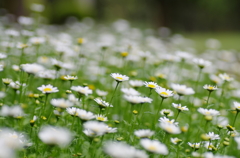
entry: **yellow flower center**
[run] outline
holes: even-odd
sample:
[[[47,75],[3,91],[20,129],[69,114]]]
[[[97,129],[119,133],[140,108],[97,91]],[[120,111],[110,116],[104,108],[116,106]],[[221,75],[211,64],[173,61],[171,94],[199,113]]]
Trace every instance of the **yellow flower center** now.
[[[148,87],[153,88],[157,87],[156,86],[152,84],[149,84]]]
[[[121,77],[115,77],[118,79],[123,80],[123,78]]]
[[[166,130],[167,132],[172,133],[173,131],[174,130],[170,127],[167,127]]]
[[[44,88],[43,90],[44,92],[48,92],[52,91],[52,89],[47,87],[48,88]]]
[[[147,150],[156,151],[157,148],[155,147],[157,146],[151,145],[147,148],[149,149]]]
[[[102,117],[97,117],[97,120],[102,121],[104,121],[106,119]]]
[[[208,89],[213,90],[214,88],[215,87],[209,86]]]
[[[161,92],[160,95],[167,95],[169,94],[165,92]]]
[[[128,52],[121,52],[121,56],[124,57],[128,56]]]

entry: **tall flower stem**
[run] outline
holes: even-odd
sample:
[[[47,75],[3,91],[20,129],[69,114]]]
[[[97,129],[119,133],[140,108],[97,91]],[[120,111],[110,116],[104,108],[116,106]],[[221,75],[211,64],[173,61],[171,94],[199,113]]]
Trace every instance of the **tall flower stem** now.
[[[45,110],[48,97],[48,95],[50,94],[46,93],[45,101],[42,109],[40,113],[39,114],[39,119],[41,117],[42,113],[44,113]]]
[[[110,106],[112,103],[112,101],[115,94],[118,86],[120,82],[118,80],[117,83],[112,96],[110,102]]]
[[[237,111],[237,112],[234,119],[233,126],[234,127],[236,120],[236,119],[238,115],[239,111]]]
[[[163,102],[165,98],[162,97],[162,99],[159,106],[157,110],[157,114],[156,112],[153,122],[152,127],[153,129],[158,120],[157,119],[158,116]]]
[[[209,92],[206,104],[208,106],[209,99],[212,91],[209,91]]]
[[[182,110],[178,110],[178,112],[176,116],[175,121],[176,121],[181,111]]]
[[[152,92],[152,88],[150,88],[149,94],[148,96],[149,98]]]

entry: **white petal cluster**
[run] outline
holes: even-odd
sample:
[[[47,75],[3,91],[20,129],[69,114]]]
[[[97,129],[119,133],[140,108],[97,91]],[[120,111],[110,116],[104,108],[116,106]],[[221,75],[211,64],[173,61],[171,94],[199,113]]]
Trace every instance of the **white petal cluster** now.
[[[129,80],[129,77],[128,76],[117,73],[112,73],[109,75],[117,81],[120,82]]]
[[[141,130],[136,130],[134,131],[134,135],[135,135],[140,138],[148,138],[152,136],[155,132],[150,130],[151,129],[139,129]]]
[[[140,142],[140,143],[143,147],[146,150],[150,152],[163,155],[167,155],[168,154],[168,150],[165,144],[162,143],[156,140],[145,139],[141,139]]]
[[[30,64],[24,64],[20,65],[21,69],[27,73],[30,74],[38,75],[38,73],[45,70],[45,68],[41,65],[34,63]]]
[[[121,91],[126,95],[136,96],[140,95],[140,93],[134,89],[132,88],[121,88]]]
[[[144,82],[140,80],[130,80],[129,82],[130,86],[135,87],[140,87],[144,85]]]
[[[41,91],[43,92],[41,93],[47,94],[54,93],[59,91],[57,87],[53,87],[53,86],[49,84],[47,85],[41,85],[43,86],[36,88]]]
[[[181,104],[178,104],[172,103],[173,107],[181,111],[188,111],[189,109],[185,106],[181,106]]]
[[[150,89],[155,89],[155,88],[159,87],[157,83],[153,82],[147,82],[145,81],[144,83],[145,87],[152,88]]]
[[[84,94],[82,95],[89,96],[87,95],[92,94],[92,90],[90,89],[88,88],[90,87],[85,86],[87,87],[77,86],[73,86],[72,85],[71,90],[78,92],[80,94]]]
[[[90,137],[94,137],[103,135],[109,132],[107,131],[109,130],[107,125],[105,123],[96,121],[89,121],[87,122],[86,122],[83,124],[84,130],[83,132],[88,136]]]
[[[229,82],[233,80],[233,78],[231,78],[228,74],[224,73],[223,74],[219,74],[219,77],[224,81],[228,81]]]
[[[156,87],[158,88],[155,88],[155,91],[163,98],[167,98],[173,96],[173,91],[160,87]]]
[[[220,138],[218,134],[214,134],[214,132],[210,132],[205,136],[207,136],[211,139],[209,140],[213,140],[220,139]]]
[[[107,107],[113,107],[113,105],[111,105],[107,102],[103,100],[100,98],[96,98],[93,100],[97,102],[99,106],[106,108]]]
[[[0,113],[1,116],[7,116],[16,118],[21,117],[25,114],[24,113],[21,107],[22,106],[11,106],[3,105],[1,110]]]
[[[199,108],[197,111],[202,114],[206,116],[215,116],[220,115],[220,112],[214,109],[209,109]]]
[[[44,128],[43,126],[38,134],[38,136],[43,143],[51,145],[58,145],[60,147],[66,147],[72,140],[72,134],[68,129],[60,127],[45,126]]]
[[[218,89],[217,86],[214,86],[208,85],[207,84],[203,86],[203,88],[209,91],[214,91]]]
[[[54,106],[56,107],[65,108],[72,107],[74,105],[73,102],[72,102],[68,100],[62,99],[64,98],[60,98],[58,99],[53,99],[49,102]]]
[[[171,86],[175,92],[176,91],[179,95],[191,95],[195,93],[195,92],[192,88],[185,86],[187,85],[174,84],[175,83],[171,84]]]
[[[200,58],[197,58],[193,59],[193,61],[197,66],[198,64],[199,68],[203,68],[211,65],[211,62]]]
[[[152,101],[152,99],[147,97],[136,96],[132,96],[124,95],[124,99],[125,99],[129,102],[133,104],[147,103],[151,103]]]
[[[165,131],[171,134],[177,134],[181,133],[181,131],[179,127],[175,124],[174,123],[160,122],[160,128],[161,128]]]
[[[109,141],[104,144],[104,152],[113,158],[148,158],[148,154],[147,156],[146,152],[139,150],[125,143],[121,142],[115,142]]]

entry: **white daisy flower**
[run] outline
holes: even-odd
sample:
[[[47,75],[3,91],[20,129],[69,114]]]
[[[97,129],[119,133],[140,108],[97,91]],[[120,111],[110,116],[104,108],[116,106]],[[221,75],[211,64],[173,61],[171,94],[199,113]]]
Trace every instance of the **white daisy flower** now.
[[[77,109],[76,112],[76,116],[78,116],[81,120],[86,121],[90,120],[96,117],[95,116],[92,112],[91,112],[81,109]]]
[[[155,132],[150,130],[151,129],[139,129],[141,130],[136,130],[134,131],[134,135],[135,135],[140,138],[148,138],[152,136]]]
[[[129,145],[122,142],[115,142],[109,141],[105,143],[103,149],[104,147],[104,152],[110,156],[110,157],[115,158],[146,158],[150,157],[145,153],[147,152],[139,150],[134,147]]]
[[[199,108],[197,111],[202,114],[206,116],[215,116],[220,115],[220,112],[214,109],[209,109]]]
[[[88,94],[92,94],[92,91],[93,90],[89,89],[89,87],[85,86],[87,87],[77,86],[73,86],[72,85],[71,90],[78,92],[80,94],[82,94],[88,96]]]
[[[126,95],[136,96],[140,95],[140,93],[134,89],[132,88],[121,88],[121,91]]]
[[[217,86],[207,85],[207,84],[203,86],[203,88],[211,92],[217,90],[218,89]]]
[[[118,82],[126,81],[129,80],[129,77],[125,75],[122,75],[118,73],[111,73],[110,76],[116,80]]]
[[[160,128],[161,128],[165,131],[171,134],[177,134],[181,133],[181,131],[179,127],[172,123],[165,123],[161,122],[160,124]]]
[[[96,120],[99,121],[103,122],[108,121],[107,117],[101,114],[96,114],[98,115],[95,115]]]
[[[145,139],[141,139],[140,142],[140,143],[143,147],[146,150],[150,152],[163,155],[167,155],[168,154],[168,150],[165,144],[162,143],[156,140]]]
[[[240,103],[238,102],[233,102],[233,107],[238,111],[240,111]]]
[[[176,84],[172,83],[174,84],[171,84],[171,86],[175,92],[176,91],[179,95],[191,95],[195,93],[195,91],[191,88],[190,88],[185,85]]]
[[[65,108],[72,107],[74,105],[71,101],[63,99],[64,98],[60,98],[58,99],[53,99],[49,102],[54,106],[56,107]]]
[[[44,128],[43,126],[38,134],[38,136],[43,143],[51,145],[57,145],[62,148],[67,146],[72,140],[72,134],[68,129],[60,127],[45,126]]]
[[[46,41],[44,37],[31,37],[29,40],[30,43],[36,45],[42,44],[46,42],[44,41]]]
[[[178,104],[172,103],[173,107],[179,110],[180,111],[188,111],[189,109],[185,106],[181,106],[181,104]]]
[[[200,58],[197,58],[193,59],[193,62],[198,65],[198,67],[202,69],[203,68],[211,65],[211,62]]]
[[[173,91],[171,91],[161,87],[157,87],[156,89],[155,87],[155,91],[161,96],[159,97],[166,98],[173,96]]]
[[[152,88],[150,89],[155,89],[155,88],[159,87],[157,83],[153,82],[147,82],[145,81],[144,83],[145,87]]]
[[[210,132],[207,134],[205,135],[208,136],[210,139],[211,140],[221,139],[220,138],[218,134],[214,134],[214,132]]]
[[[162,115],[168,116],[167,117],[175,115],[174,114],[174,112],[172,110],[168,109],[162,109],[160,112],[161,116]]]
[[[73,107],[69,107],[71,108],[66,108],[66,110],[69,114],[73,116],[77,116],[78,114],[78,112],[79,108]]]
[[[147,97],[136,96],[132,96],[124,95],[124,99],[125,99],[129,102],[133,104],[147,103],[151,103],[152,101],[152,99]]]
[[[228,81],[228,82],[233,80],[233,78],[231,78],[228,74],[224,73],[225,74],[219,74],[219,77],[224,81]]]
[[[113,107],[113,105],[111,105],[107,102],[103,100],[100,98],[95,98],[94,101],[96,101],[99,106],[103,108],[109,107]]]
[[[64,79],[71,81],[73,81],[79,78],[77,76],[73,76],[67,75],[68,76],[64,76]]]
[[[192,148],[196,150],[200,148],[200,144],[202,143],[192,143],[188,142],[188,145]]]
[[[177,144],[181,142],[182,142],[182,140],[178,138],[172,138],[170,139],[172,143],[176,145]]]
[[[144,82],[140,80],[130,80],[129,83],[132,87],[140,87],[144,85]]]
[[[53,87],[53,86],[49,84],[47,85],[41,85],[43,86],[36,88],[41,91],[43,92],[41,93],[47,94],[54,93],[59,91],[57,87]]]
[[[43,66],[35,63],[31,64],[24,64],[20,65],[21,69],[27,73],[30,74],[34,74],[35,75],[42,71],[46,70],[45,69]]]
[[[16,118],[22,117],[24,115],[23,108],[22,110],[21,106],[16,106],[18,105],[14,106],[11,106],[3,105],[1,109],[0,114],[2,116],[8,116]]]
[[[170,119],[164,116],[165,117],[161,117],[158,121],[161,123],[167,123],[171,124],[178,125],[178,122],[174,122],[176,121],[174,119],[170,120]]]
[[[83,124],[84,130],[85,128],[84,133],[87,134],[91,134],[93,136],[99,136],[103,135],[108,132],[108,129],[105,127],[108,127],[105,123],[96,121],[89,121],[87,122],[86,122]]]
[[[109,93],[107,91],[103,91],[98,89],[96,89],[96,92],[98,96],[103,97],[107,95]]]

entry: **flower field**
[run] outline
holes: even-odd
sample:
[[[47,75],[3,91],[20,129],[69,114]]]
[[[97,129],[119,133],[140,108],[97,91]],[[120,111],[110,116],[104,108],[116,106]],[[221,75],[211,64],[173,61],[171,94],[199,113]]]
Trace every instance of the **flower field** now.
[[[12,158],[16,157],[31,158],[68,158],[72,157],[95,158],[185,158],[189,157],[204,158],[240,158],[240,136],[238,132],[240,128],[239,114],[240,110],[239,58],[239,54],[234,50],[222,50],[220,42],[214,39],[209,39],[206,43],[206,48],[204,52],[199,52],[194,47],[193,41],[178,34],[163,36],[167,29],[159,30],[133,28],[128,21],[120,20],[108,25],[95,23],[92,19],[86,18],[81,21],[72,20],[64,25],[49,25],[38,23],[36,19],[28,17],[20,17],[17,22],[9,22],[6,17],[1,17],[0,30],[1,34],[0,43],[0,76],[1,80],[0,91],[0,158]]]

